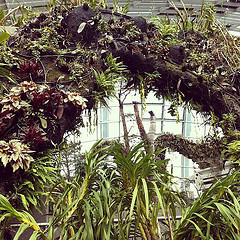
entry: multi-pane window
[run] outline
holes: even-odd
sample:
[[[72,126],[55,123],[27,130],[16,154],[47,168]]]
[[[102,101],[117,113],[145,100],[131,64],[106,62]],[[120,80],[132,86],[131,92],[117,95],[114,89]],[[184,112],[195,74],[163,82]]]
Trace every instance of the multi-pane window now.
[[[208,133],[209,127],[203,124],[203,119],[193,111],[189,112],[187,108],[178,107],[178,121],[176,121],[176,116],[172,116],[169,112],[170,102],[163,100],[159,100],[151,94],[147,97],[145,106],[143,110],[140,103],[139,106],[139,111],[146,133],[149,130],[150,118],[148,111],[153,111],[156,116],[156,137],[163,133],[169,133],[178,134],[190,139],[195,140],[203,137]],[[98,123],[93,133],[89,134],[86,129],[82,129],[82,133],[81,142],[83,151],[88,150],[91,145],[97,140],[102,138],[107,139],[115,139],[123,141],[123,128],[119,108],[118,101],[113,99],[114,100],[109,101],[109,109],[100,105],[98,111]],[[195,165],[188,159],[175,152],[168,152],[166,157],[170,159],[168,168],[173,170],[173,174],[183,178],[187,178],[193,174]],[[139,133],[136,122],[132,101],[140,101],[139,96],[134,92],[130,92],[124,102],[124,111],[126,118],[127,126],[130,138],[139,138]]]
[[[99,119],[100,117],[99,122],[99,126],[100,134],[100,138],[107,139],[109,136],[109,124],[110,126],[109,119],[109,112],[107,108],[103,106],[100,106],[99,110],[100,114]]]

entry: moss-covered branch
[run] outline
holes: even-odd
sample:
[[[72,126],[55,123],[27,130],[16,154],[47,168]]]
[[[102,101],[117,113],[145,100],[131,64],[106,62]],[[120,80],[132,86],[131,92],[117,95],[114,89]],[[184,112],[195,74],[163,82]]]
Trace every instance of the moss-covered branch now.
[[[200,168],[205,168],[209,167],[218,166],[223,167],[224,165],[225,160],[223,158],[221,154],[223,149],[223,145],[221,140],[211,139],[202,140],[201,142],[197,142],[197,143],[182,137],[178,135],[168,134],[164,134],[160,136],[155,140],[155,145],[156,149],[168,148],[181,154],[186,157],[190,159],[194,162],[198,164]]]

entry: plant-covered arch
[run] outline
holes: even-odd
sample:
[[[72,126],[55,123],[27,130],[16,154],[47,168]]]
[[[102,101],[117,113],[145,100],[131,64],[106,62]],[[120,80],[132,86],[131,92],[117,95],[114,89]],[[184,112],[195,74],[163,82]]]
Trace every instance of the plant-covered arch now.
[[[0,57],[2,63],[14,76],[17,85],[5,77],[2,78],[2,86],[8,86],[8,90],[2,90],[0,123],[1,143],[6,147],[1,150],[1,167],[5,172],[7,167],[13,167],[11,171],[15,172],[27,169],[31,160],[31,156],[36,157],[38,153],[54,147],[61,142],[65,132],[73,129],[82,124],[81,114],[84,109],[90,110],[96,108],[98,102],[106,103],[106,99],[115,95],[115,84],[119,81],[125,81],[125,87],[139,89],[143,100],[150,91],[154,91],[158,97],[162,96],[173,101],[176,105],[186,103],[192,108],[209,116],[213,116],[217,126],[222,126],[224,137],[196,144],[175,136],[165,135],[158,138],[156,142],[161,147],[169,146],[173,149],[178,150],[178,146],[182,141],[186,143],[182,153],[192,158],[202,167],[210,166],[211,162],[202,165],[201,161],[209,158],[218,159],[211,164],[223,164],[222,151],[227,144],[238,137],[240,128],[239,87],[240,76],[239,69],[239,39],[232,37],[221,24],[215,20],[212,6],[208,5],[202,7],[202,13],[192,21],[188,20],[189,15],[187,11],[181,12],[177,10],[179,21],[172,21],[155,18],[148,22],[142,17],[133,18],[106,8],[92,8],[86,3],[81,6],[56,6],[48,13],[42,13],[35,19],[21,26],[15,35],[11,36],[2,47]],[[202,149],[200,158],[195,149]]]
[[[34,230],[33,238],[52,239],[56,228],[62,228],[61,238],[66,239],[86,238],[86,236],[109,239],[112,233],[116,238],[128,238],[132,225],[134,235],[141,233],[143,239],[159,239],[162,234],[158,226],[158,214],[161,209],[168,227],[165,238],[178,239],[209,237],[216,238],[235,238],[239,232],[237,195],[233,194],[239,185],[239,170],[224,180],[217,182],[190,207],[186,208],[182,198],[172,188],[172,177],[161,167],[167,160],[159,160],[155,153],[145,152],[148,148],[142,143],[130,149],[128,156],[121,145],[116,144],[112,152],[117,168],[117,175],[114,168],[104,169],[105,155],[102,151],[102,146],[95,145],[85,157],[86,163],[72,182],[62,181],[52,196],[55,200],[55,209],[47,236],[28,213],[15,210],[10,204],[16,206],[16,195],[21,198],[21,202],[27,210],[31,204],[36,207],[48,187],[56,184],[56,177],[60,177],[54,161],[54,157],[48,150],[56,147],[62,140],[64,133],[82,124],[81,113],[96,108],[98,101],[106,105],[106,99],[115,95],[115,84],[119,81],[124,81],[126,88],[134,88],[140,91],[143,101],[150,91],[173,101],[175,105],[188,103],[190,107],[211,117],[215,125],[222,127],[223,137],[211,136],[198,143],[191,142],[179,136],[164,134],[155,141],[158,148],[169,147],[191,158],[202,168],[223,163],[223,152],[229,153],[232,160],[238,161],[238,153],[239,119],[239,64],[239,40],[231,37],[224,28],[215,21],[213,9],[210,5],[203,6],[201,16],[196,16],[194,21],[189,20],[187,11],[181,12],[177,10],[179,22],[154,18],[148,23],[141,17],[132,18],[105,8],[94,8],[86,3],[79,7],[64,5],[54,7],[50,13],[42,13],[35,19],[20,27],[15,35],[11,36],[1,48],[1,67],[0,131],[1,135],[0,148],[0,193],[1,211],[1,220],[7,227],[10,220],[15,217],[22,223],[17,233],[18,237],[28,226]],[[181,221],[176,220],[176,205],[183,206],[183,217]],[[112,224],[117,210],[119,225]],[[0,231],[0,237],[6,238],[7,231]],[[13,77],[8,76],[10,70]]]

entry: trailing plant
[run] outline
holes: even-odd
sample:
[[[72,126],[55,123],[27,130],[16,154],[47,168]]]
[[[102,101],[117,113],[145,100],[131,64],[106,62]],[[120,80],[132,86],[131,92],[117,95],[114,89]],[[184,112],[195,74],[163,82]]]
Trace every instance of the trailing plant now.
[[[222,151],[224,150],[225,146],[223,143],[223,139],[215,137],[210,135],[199,141],[195,142],[191,140],[185,138],[179,135],[169,134],[171,133],[165,133],[155,139],[155,145],[156,149],[161,149],[167,147],[173,151],[176,151],[197,163],[200,168],[205,168],[215,166],[223,167],[225,160],[222,155]]]

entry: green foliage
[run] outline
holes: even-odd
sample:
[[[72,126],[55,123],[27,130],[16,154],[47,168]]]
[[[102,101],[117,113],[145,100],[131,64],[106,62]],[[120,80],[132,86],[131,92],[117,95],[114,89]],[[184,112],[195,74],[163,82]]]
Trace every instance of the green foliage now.
[[[18,240],[21,235],[27,228],[31,228],[33,231],[33,233],[30,239],[32,240],[36,240],[40,238],[44,240],[48,240],[48,239],[44,234],[40,228],[36,221],[28,212],[22,211],[18,211],[12,207],[12,206],[8,200],[1,193],[0,196],[0,209],[2,212],[0,216],[0,223],[7,219],[8,223],[13,219],[17,219],[20,223],[21,224],[16,234],[14,240]],[[0,236],[4,237],[4,230],[1,230],[0,235]]]
[[[189,15],[188,11],[187,11],[184,3],[183,0],[180,0],[181,6],[182,4],[183,11],[181,11],[177,8],[175,4],[172,0],[168,0],[169,3],[173,8],[176,12],[177,16],[179,19],[179,21],[177,21],[177,24],[179,28],[179,30],[187,30],[189,21],[189,16],[187,15]]]
[[[213,109],[211,101],[211,97],[204,93],[198,83],[202,82],[208,90],[213,88],[213,93],[217,95],[223,91],[229,91],[229,97],[236,93],[237,86],[230,79],[230,75],[238,71],[239,54],[239,50],[236,44],[237,40],[231,36],[219,21],[216,22],[214,5],[203,3],[200,15],[196,16],[195,11],[186,10],[182,1],[180,1],[183,6],[181,11],[174,6],[174,1],[169,1],[174,7],[179,18],[176,23],[168,18],[164,19],[156,17],[151,19],[149,23],[153,23],[153,32],[155,40],[153,45],[151,46],[155,53],[159,55],[166,63],[171,62],[175,59],[169,54],[172,46],[179,44],[183,46],[184,50],[184,59],[181,68],[185,72],[186,68],[192,74],[193,78],[197,77],[197,81],[193,82],[183,83],[181,75],[177,81],[173,81],[174,77],[169,77],[167,85],[165,79],[160,78],[156,81],[149,84],[147,82],[148,89],[145,88],[145,92],[153,90],[158,98],[160,96],[171,101],[176,101],[172,105],[171,112],[177,116],[176,111],[177,94],[180,90],[185,94],[182,97],[183,103],[187,103],[195,110],[209,114]],[[169,69],[171,73],[169,76],[176,74],[178,70],[170,64]],[[196,99],[195,94],[198,90],[201,94],[203,101],[197,101],[201,98]],[[142,87],[142,82],[141,80],[137,82],[138,88]],[[217,109],[214,113],[221,119]],[[156,92],[154,86],[158,86]]]
[[[50,227],[49,234],[54,235],[54,230],[58,225],[62,230],[61,236],[62,234],[63,239],[75,239],[74,236],[79,236],[79,239],[85,239],[85,237],[89,235],[89,239],[94,239],[93,236],[98,235],[103,235],[100,239],[104,239],[105,234],[109,235],[109,230],[105,232],[106,228],[102,229],[98,225],[110,227],[111,225],[111,218],[113,218],[108,209],[114,207],[106,203],[112,200],[108,198],[110,189],[108,180],[104,178],[104,172],[102,169],[106,156],[105,154],[100,157],[99,154],[103,149],[96,149],[100,142],[99,140],[92,148],[89,152],[85,154],[85,163],[82,170],[77,175],[70,183],[63,181],[59,183],[57,188],[54,190],[55,200],[53,216]],[[100,203],[100,199],[104,200],[102,208],[99,205],[99,208],[95,209],[96,204]]]
[[[0,35],[0,44],[1,44],[7,40],[10,36],[10,34],[6,32],[1,32]]]
[[[240,164],[240,141],[238,140],[236,140],[232,142],[227,145],[227,149],[223,151],[224,156],[228,158],[230,161],[234,161],[233,162],[238,164],[239,166]]]
[[[155,26],[154,27],[157,31],[158,35],[156,35],[157,40],[162,44],[170,45],[170,46],[175,44],[179,42],[176,37],[179,30],[176,24],[174,24],[173,20],[169,19],[170,18],[165,18],[157,16],[151,18],[147,21]]]
[[[59,167],[62,171],[62,175],[66,178],[67,181],[71,181],[73,177],[74,176],[80,171],[83,169],[84,161],[84,156],[85,156],[81,151],[81,142],[75,139],[80,139],[80,133],[76,131],[77,132],[70,132],[71,137],[68,140],[64,139],[64,140],[59,146]],[[73,134],[73,141],[71,138]]]
[[[174,231],[174,239],[178,240],[193,239],[239,239],[239,221],[240,217],[239,212],[239,200],[238,192],[240,176],[240,171],[238,170],[223,180],[219,180],[212,185],[209,189],[196,199],[192,205],[184,210],[181,220],[178,222]]]
[[[215,124],[218,124],[221,128],[225,136],[225,139],[226,137],[228,142],[229,142],[233,139],[237,137],[236,134],[237,132],[235,128],[235,120],[236,120],[233,114],[223,114],[223,118],[220,122],[218,121],[217,120]]]
[[[124,193],[121,197],[122,206],[125,210],[119,212],[118,227],[120,228],[121,238],[124,239],[128,239],[130,235],[142,234],[143,239],[149,239],[160,235],[159,229],[157,228],[158,224],[158,212],[160,208],[156,207],[157,202],[156,198],[157,194],[160,198],[159,200],[163,200],[158,188],[162,184],[162,191],[168,191],[164,186],[172,188],[170,186],[166,186],[166,182],[164,183],[164,179],[168,178],[168,174],[163,170],[162,166],[166,161],[160,160],[156,161],[156,155],[160,153],[153,154],[144,152],[144,143],[140,143],[131,149],[127,157],[118,144],[116,144],[113,150],[113,155],[120,173],[120,177],[122,184],[122,193]],[[124,219],[122,214],[126,217]]]
[[[11,219],[16,218],[22,223],[19,228],[16,237],[20,236],[27,228],[32,228],[34,232],[31,239],[36,239],[53,240],[56,236],[56,228],[61,230],[61,239],[67,240],[86,239],[92,240],[97,239],[107,240],[114,239],[127,239],[131,236],[138,237],[142,239],[169,239],[173,240],[204,239],[239,239],[240,223],[240,215],[238,191],[240,180],[240,170],[237,170],[224,179],[216,181],[208,190],[202,194],[189,206],[183,200],[180,193],[174,189],[174,177],[167,173],[163,166],[167,160],[159,160],[157,156],[162,150],[156,153],[145,152],[144,141],[133,147],[127,155],[118,142],[114,146],[102,148],[99,140],[85,156],[85,163],[75,178],[67,180],[59,179],[57,183],[48,179],[42,183],[49,182],[53,187],[47,201],[53,206],[53,213],[49,228],[44,233],[29,213],[22,211],[18,211],[12,207],[6,198],[0,195],[0,207],[3,211],[0,215],[0,221],[4,222],[4,227],[8,226]],[[35,177],[43,179],[48,174],[54,174],[51,168]],[[40,169],[33,166],[32,172],[36,173]],[[182,218],[178,221],[177,213],[181,214]],[[50,163],[46,161],[46,166],[42,165],[42,170]],[[2,230],[0,234],[4,235]],[[109,159],[111,156],[111,164]]]
[[[26,51],[31,52],[31,53],[34,57],[39,58],[41,54],[50,54],[48,53],[55,54],[60,54],[61,52],[59,48],[59,44],[62,40],[63,41],[62,37],[52,25],[53,24],[57,24],[56,22],[52,23],[48,26],[43,27],[41,31],[42,33],[41,38],[38,39],[38,41],[34,40],[28,40],[28,41],[23,47]]]
[[[85,156],[85,162],[83,168],[75,178],[69,183],[62,181],[57,188],[53,190],[55,196],[54,211],[49,231],[49,236],[54,237],[54,230],[57,226],[61,228],[61,234],[63,239],[86,239],[86,235],[90,239],[118,239],[118,230],[121,234],[121,239],[128,239],[131,233],[135,235],[141,233],[141,229],[147,224],[147,231],[152,235],[156,235],[158,208],[152,210],[152,204],[155,204],[151,200],[156,194],[157,189],[161,184],[154,181],[149,181],[148,178],[155,175],[157,181],[162,182],[162,173],[165,181],[168,177],[161,166],[165,161],[159,161],[155,162],[154,154],[144,153],[144,143],[141,143],[132,149],[127,157],[120,144],[116,144],[110,150],[109,147],[102,148],[98,141]],[[107,166],[105,164],[109,154],[114,156],[114,166],[109,162]],[[171,186],[171,179],[167,184],[167,188]],[[132,216],[140,221],[134,222]],[[118,215],[118,222],[113,221]],[[161,191],[169,191],[163,187]],[[171,208],[168,203],[169,209]]]
[[[202,1],[201,13],[196,19],[196,11],[191,11],[186,9],[184,2],[181,0],[180,1],[183,10],[182,11],[178,8],[177,8],[175,4],[172,0],[168,0],[168,1],[175,11],[178,18],[178,20],[175,25],[177,25],[179,30],[190,30],[192,29],[198,32],[209,32],[213,33],[216,29],[215,21],[216,19],[215,15],[216,11],[216,10],[213,4]]]
[[[63,6],[67,8],[68,9],[78,6],[83,5],[81,4],[87,3],[91,8],[96,9],[98,7],[106,7],[107,5],[106,0],[50,0],[49,3],[49,7],[55,7],[57,5]]]
[[[239,130],[236,129],[235,124],[235,117],[231,114],[224,114],[223,116],[223,120],[222,120],[219,122],[218,123],[222,130],[224,134],[223,141],[225,147],[222,152],[222,157],[239,165],[240,163],[240,142],[239,140],[240,134]]]
[[[216,24],[215,26],[216,17],[215,15],[216,11],[215,7],[211,3],[207,3],[202,6],[202,8],[201,15],[197,24],[197,29],[195,29],[202,32],[207,31],[208,31],[212,32],[216,30]]]
[[[11,83],[15,83],[16,85],[16,82],[12,76],[11,72],[7,69],[8,66],[9,65],[3,62],[0,62],[0,76],[7,80]],[[1,32],[0,35],[0,45],[2,45],[2,48],[5,48],[5,44],[6,40],[10,37],[10,34],[6,32]],[[3,91],[3,90],[7,90],[7,88],[6,84],[2,81],[1,81],[0,86],[1,86],[1,90],[0,91],[2,95]]]
[[[15,187],[16,189],[16,195],[18,198],[18,204],[23,205],[26,210],[31,211],[33,207],[40,211],[41,206],[45,204],[43,201],[49,194],[51,186],[53,186],[59,181],[60,177],[60,170],[56,167],[57,161],[54,157],[54,153],[44,153],[44,156],[35,158],[31,165],[30,169],[22,174],[21,177]]]
[[[3,9],[1,9],[0,14],[0,25],[5,26],[6,26],[7,20],[9,20],[11,21],[11,25],[14,26],[19,27],[24,24],[35,16],[36,16],[36,11],[34,12],[31,7],[26,7],[25,5],[21,5],[19,2],[18,6],[12,9],[10,9],[7,11],[6,11]]]
[[[5,11],[2,7],[0,10],[0,21],[1,25],[5,26],[6,25],[6,21],[7,19],[5,17],[6,13],[5,15]]]
[[[174,179],[164,168],[166,161],[157,159],[160,152],[152,153],[146,152],[144,143],[137,144],[127,154],[117,142],[111,150],[101,148],[99,141],[85,156],[81,167],[74,178],[68,176],[67,180],[60,176],[59,170],[54,167],[62,161],[60,152],[58,162],[48,157],[36,158],[30,166],[29,170],[21,174],[21,181],[15,185],[16,193],[25,209],[29,210],[40,201],[43,195],[48,195],[48,202],[53,208],[53,214],[46,236],[28,213],[14,209],[6,198],[0,195],[0,220],[6,227],[14,216],[22,223],[15,238],[19,237],[26,228],[31,228],[35,231],[30,239],[55,239],[56,229],[61,229],[61,239],[71,240],[80,239],[127,239],[131,236],[147,239],[239,239],[239,200],[237,193],[240,178],[238,169],[232,176],[215,183],[190,206],[186,205],[178,191],[174,190]],[[145,51],[144,57],[151,54],[156,57],[156,61],[168,59],[169,47],[177,43],[183,44],[187,53],[188,60],[184,60],[183,67],[195,74],[203,76],[202,82],[207,81],[209,87],[213,85],[214,78],[224,80],[225,76],[234,72],[238,57],[232,48],[234,44],[224,46],[222,53],[214,50],[224,37],[225,44],[230,38],[219,28],[221,35],[216,42],[215,38],[207,39],[202,36],[192,33],[181,41],[177,39],[179,29],[183,31],[183,35],[189,30],[201,30],[207,36],[216,33],[214,12],[211,7],[202,10],[202,15],[194,23],[190,18],[182,1],[183,13],[175,8],[181,21],[173,23],[168,19],[164,20],[154,19],[153,32],[146,37],[132,22],[113,20],[113,24],[101,27],[102,31],[109,31],[98,41],[99,51],[90,50],[79,43],[75,49],[63,30],[59,20],[64,18],[56,9],[54,16],[45,16],[47,20],[40,23],[40,28],[29,28],[28,38],[24,35],[19,35],[12,44],[20,54],[23,49],[25,54],[36,57],[36,68],[38,59],[46,82],[46,74],[44,66],[44,57],[49,54],[60,58],[66,54],[65,60],[60,63],[71,75],[68,80],[86,90],[89,97],[93,95],[96,103],[100,102],[107,106],[107,98],[114,97],[117,83],[123,80],[126,67],[110,54],[104,62],[101,58],[111,44],[118,46],[118,39],[133,42],[134,51]],[[2,136],[8,139],[23,130],[26,136],[31,133],[31,140],[20,139],[34,147],[36,142],[45,141],[44,131],[50,126],[54,129],[58,120],[62,119],[64,106],[75,105],[82,110],[85,106],[85,100],[80,94],[57,89],[59,77],[55,88],[36,85],[32,82],[23,82],[1,98],[2,122],[3,132],[10,135]],[[218,138],[201,145],[186,141],[180,137],[165,135],[163,140],[173,148],[190,156],[197,156],[200,163],[206,166],[206,156],[218,161],[221,156],[222,145]],[[138,78],[143,100],[148,92],[160,86],[154,84],[164,85],[160,76],[154,72],[150,74],[144,74]],[[8,49],[3,45],[1,57],[2,77],[7,78],[9,72],[3,68],[12,65],[11,53],[7,53]],[[1,156],[4,165],[16,160],[19,153],[12,149],[6,162],[6,149],[2,145]],[[60,3],[62,8],[69,10],[83,2],[78,0],[52,1],[52,5]],[[183,103],[185,96],[167,87],[167,96],[174,95],[176,99],[173,107],[174,113],[178,104]],[[233,161],[238,162],[240,143],[232,142],[228,149]],[[214,57],[221,63],[232,64],[228,71],[216,65],[208,53],[215,51]],[[9,132],[8,126],[12,124],[4,120],[15,117],[17,131]],[[105,4],[105,1],[94,1],[87,1],[92,8]],[[25,71],[30,69],[33,64],[26,61],[21,65]],[[90,82],[94,77],[89,88],[84,86],[83,78]],[[17,45],[24,39],[24,47],[19,50]],[[185,81],[180,80],[175,86],[179,89]],[[178,221],[176,215],[179,210],[183,218]],[[233,130],[226,125],[226,132],[233,134]],[[5,41],[8,36],[3,33],[0,40]],[[122,11],[126,13],[129,0]],[[215,91],[222,87],[218,82]],[[27,77],[32,76],[32,72],[27,72]],[[187,90],[192,87],[190,80]],[[74,51],[68,50],[69,46],[73,47]],[[26,20],[19,21],[13,20],[18,24]],[[205,74],[209,74],[209,78],[204,78]],[[188,143],[190,150],[185,148]]]
[[[192,141],[182,137],[183,136],[166,133],[156,138],[155,142],[156,146],[156,149],[161,149],[167,147],[173,151],[176,151],[195,162],[196,162],[201,169],[213,166],[218,166],[222,167],[224,164],[224,159],[222,156],[222,151],[224,150],[225,146],[223,143],[222,139],[215,136],[208,135],[203,139],[197,142]]]
[[[12,83],[16,84],[17,83],[15,79],[13,77],[10,71],[7,69],[8,65],[9,64],[1,63],[0,64],[0,76],[1,76],[5,79],[6,79],[8,83]],[[0,93],[2,95],[4,91],[8,91],[8,84],[4,83],[4,81],[2,82],[0,82],[0,88],[1,86]]]
[[[96,89],[93,93],[94,95],[94,99],[96,103],[101,102],[105,107],[109,106],[105,100],[111,97],[115,97],[117,83],[124,79],[123,73],[126,73],[126,68],[122,63],[117,61],[119,59],[111,57],[113,56],[112,55],[111,53],[106,59],[105,64],[107,68],[105,71],[101,72],[94,70],[97,88]]]
[[[19,5],[16,9],[16,11],[10,12],[11,14],[9,15],[12,23],[14,26],[19,27],[26,23],[28,21],[32,19],[36,16],[37,13],[36,9],[34,12],[31,7],[28,7],[24,5],[19,4]]]
[[[70,9],[70,8],[82,5],[85,3],[86,3],[93,9],[95,9],[99,7],[106,8],[107,6],[107,1],[105,0],[50,0],[49,2],[49,6],[52,7],[56,6],[57,5],[64,6],[68,9]],[[117,12],[119,12],[125,14],[128,12],[129,4],[130,4],[130,0],[127,0],[124,6],[123,7],[119,7],[119,0],[114,0],[113,3],[113,10]]]
[[[119,12],[123,14],[127,14],[128,13],[128,9],[130,4],[130,0],[127,0],[124,6],[122,7],[119,6],[119,3],[122,1],[118,0],[113,0],[113,10],[117,12]]]

